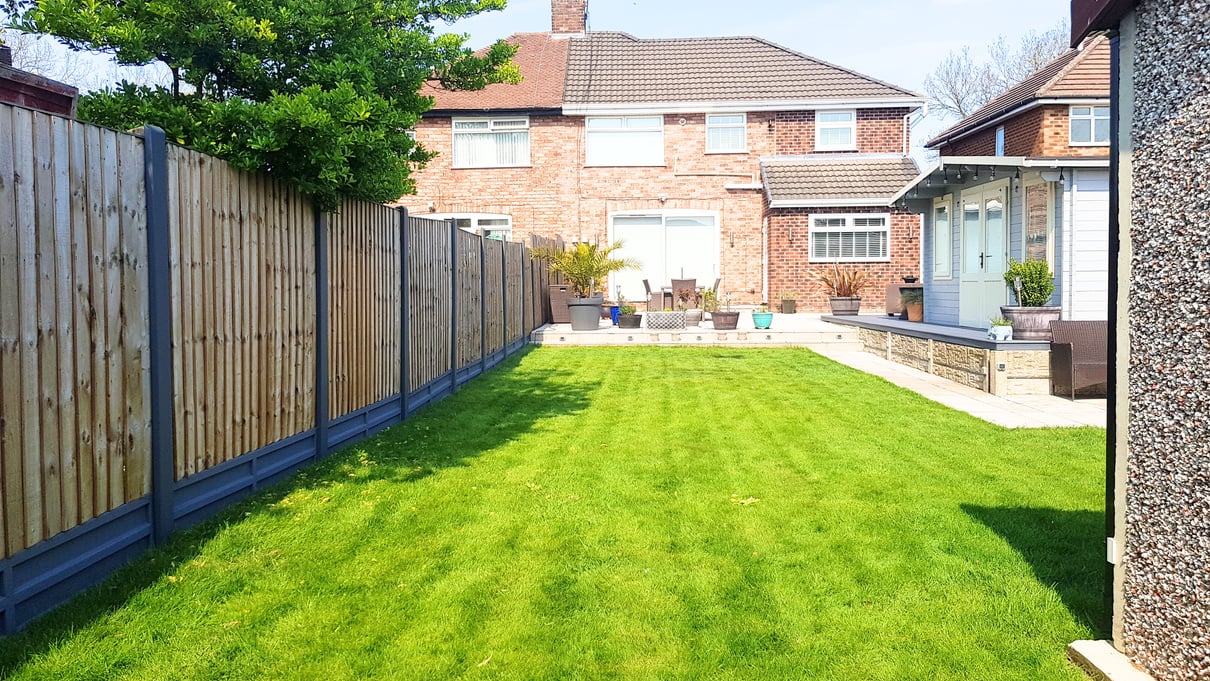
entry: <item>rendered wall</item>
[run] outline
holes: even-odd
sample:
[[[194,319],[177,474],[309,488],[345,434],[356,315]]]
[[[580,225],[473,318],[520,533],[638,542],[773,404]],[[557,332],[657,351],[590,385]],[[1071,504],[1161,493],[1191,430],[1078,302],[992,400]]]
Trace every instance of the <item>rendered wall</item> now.
[[[1134,662],[1162,680],[1210,679],[1210,374],[1205,369],[1210,350],[1210,162],[1210,74],[1210,2],[1203,0],[1147,1],[1137,4],[1135,20],[1123,22],[1123,56],[1133,49],[1134,59],[1122,63],[1124,77],[1133,72],[1133,106],[1122,100],[1122,126],[1129,126],[1133,153],[1121,199],[1132,202],[1130,222],[1122,225],[1130,250],[1129,305],[1129,407],[1125,485],[1124,554],[1119,570],[1120,637],[1115,642]]]

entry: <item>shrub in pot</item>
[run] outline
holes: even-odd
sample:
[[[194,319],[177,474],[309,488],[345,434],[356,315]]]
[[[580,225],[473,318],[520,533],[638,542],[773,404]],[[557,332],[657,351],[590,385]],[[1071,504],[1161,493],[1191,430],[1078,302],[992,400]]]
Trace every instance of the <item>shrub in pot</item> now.
[[[702,305],[703,297],[701,293],[694,289],[678,289],[674,292],[674,296],[677,302],[677,309],[685,312],[685,318],[687,326],[697,326],[703,320],[703,312]]]
[[[864,271],[856,269],[849,269],[841,270],[838,264],[834,264],[832,270],[826,270],[816,273],[815,277],[820,283],[828,294],[831,308],[833,315],[856,315],[860,308],[860,292],[869,284],[867,275]]]
[[[1050,322],[1060,319],[1061,307],[1047,305],[1054,290],[1053,276],[1047,262],[1043,260],[1027,260],[1022,262],[1011,260],[1003,276],[1016,302],[1014,306],[1001,306],[1001,315],[1011,322],[1013,339],[1051,341]]]
[[[773,317],[773,313],[769,311],[768,306],[762,305],[752,312],[752,316],[755,328],[759,330],[770,329]]]
[[[998,316],[990,319],[990,325],[988,331],[988,338],[998,342],[1013,341],[1013,333],[1012,322],[1003,316]]]
[[[582,242],[571,245],[568,249],[538,248],[532,251],[532,258],[547,260],[550,272],[562,274],[571,288],[567,302],[572,330],[595,330],[600,327],[604,297],[600,290],[600,285],[611,273],[627,269],[637,269],[640,264],[632,259],[617,258],[613,254],[624,245],[619,240],[607,246]]]
[[[703,306],[705,312],[710,313],[714,330],[735,330],[738,324],[739,312],[731,310],[729,298],[720,300],[716,292],[707,291],[704,297]]]
[[[922,289],[918,288],[908,288],[901,290],[900,296],[901,304],[907,314],[908,321],[917,322],[923,322],[924,293]]]
[[[793,291],[782,291],[780,295],[781,307],[781,312],[784,314],[792,314],[796,313],[796,293]]]

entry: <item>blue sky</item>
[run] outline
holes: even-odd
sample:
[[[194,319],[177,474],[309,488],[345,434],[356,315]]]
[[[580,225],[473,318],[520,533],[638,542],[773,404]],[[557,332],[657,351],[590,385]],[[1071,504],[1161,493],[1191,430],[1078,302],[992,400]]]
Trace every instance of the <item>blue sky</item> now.
[[[975,58],[984,58],[984,48],[1003,33],[1012,41],[1031,30],[1042,32],[1053,27],[1070,12],[1069,0],[919,0],[915,2],[888,0],[752,0],[741,2],[714,0],[588,0],[590,30],[619,30],[642,38],[753,35],[806,54],[921,93],[924,79],[949,52],[970,45]],[[507,10],[483,14],[448,26],[437,26],[437,31],[469,34],[471,46],[480,47],[516,32],[547,31],[550,27],[550,0],[509,0]],[[929,120],[915,136],[940,127],[941,121]]]

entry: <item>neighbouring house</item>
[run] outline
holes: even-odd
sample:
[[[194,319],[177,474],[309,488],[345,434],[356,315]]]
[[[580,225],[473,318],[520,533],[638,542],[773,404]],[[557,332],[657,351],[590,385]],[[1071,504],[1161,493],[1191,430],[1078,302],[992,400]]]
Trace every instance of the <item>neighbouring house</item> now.
[[[50,113],[71,117],[75,116],[78,91],[75,87],[16,68],[12,64],[11,48],[0,44],[0,102],[11,104]]]
[[[1109,140],[1109,43],[1104,37],[1094,37],[1072,49],[926,143],[926,148],[937,151],[940,157],[904,189],[904,196],[912,208],[924,214],[923,273],[926,323],[986,328],[990,318],[999,315],[999,307],[1013,302],[1002,276],[1010,260],[1045,259],[1054,273],[1056,288],[1051,303],[1062,306],[1064,319],[1106,319],[1108,282]]]
[[[416,140],[439,156],[415,174],[416,194],[400,200],[412,213],[454,219],[462,227],[520,241],[530,233],[572,241],[623,240],[625,254],[642,262],[642,270],[615,275],[608,293],[645,301],[644,278],[655,288],[683,276],[708,287],[721,277],[723,291],[738,303],[756,303],[794,290],[803,308],[822,309],[827,303],[811,273],[837,263],[869,270],[877,288],[919,270],[919,215],[891,200],[919,171],[908,157],[910,118],[925,105],[923,96],[756,38],[639,39],[623,33],[587,31],[585,0],[552,0],[552,32],[516,34],[507,40],[519,47],[514,59],[525,79],[519,84],[494,84],[479,92],[425,91],[435,102],[415,129]]]
[[[1072,647],[1073,655],[1110,678],[1129,678],[1121,670],[1133,664],[1162,681],[1210,680],[1210,374],[1206,369],[1210,335],[1210,281],[1206,261],[1210,248],[1210,118],[1210,5],[1204,0],[1072,0],[1073,43],[1099,31],[1108,31],[1111,57],[1111,237],[1110,376],[1106,513],[1113,621],[1110,642],[1081,642]]]

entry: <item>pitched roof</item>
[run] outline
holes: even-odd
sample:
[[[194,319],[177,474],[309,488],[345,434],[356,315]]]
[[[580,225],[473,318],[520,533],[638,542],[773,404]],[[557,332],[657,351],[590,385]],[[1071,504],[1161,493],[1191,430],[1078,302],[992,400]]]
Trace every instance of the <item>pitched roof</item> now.
[[[796,52],[758,38],[738,37],[676,39],[639,39],[624,33],[600,32],[571,40],[564,100],[572,104],[610,104],[776,100],[924,99],[918,94]]]
[[[895,155],[844,155],[762,159],[762,171],[765,187],[771,207],[806,207],[836,205],[890,205],[894,197],[920,173],[912,158]]]
[[[1110,92],[1109,66],[1110,56],[1110,44],[1104,36],[1097,36],[1079,49],[1067,49],[1056,59],[999,95],[970,115],[925,143],[927,149],[960,139],[985,124],[1026,104],[1049,98],[1087,98],[1108,99]]]
[[[519,47],[512,60],[522,74],[522,80],[519,84],[495,83],[477,91],[451,91],[432,83],[424,85],[419,94],[434,97],[433,111],[480,111],[510,109],[559,109],[562,105],[569,41],[567,36],[556,36],[549,33],[518,33],[504,40]]]

